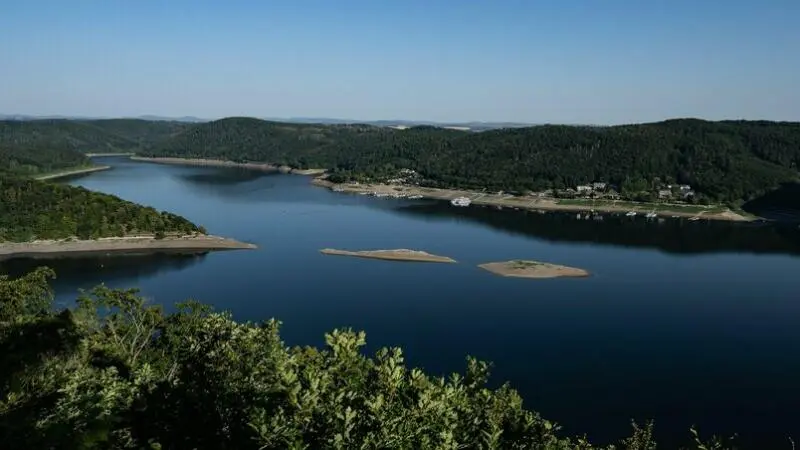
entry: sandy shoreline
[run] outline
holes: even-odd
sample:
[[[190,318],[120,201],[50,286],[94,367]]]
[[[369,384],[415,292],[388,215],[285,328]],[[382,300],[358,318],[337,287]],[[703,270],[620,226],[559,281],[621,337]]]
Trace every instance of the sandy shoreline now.
[[[235,167],[255,170],[317,176],[324,175],[312,180],[313,184],[331,189],[338,192],[355,193],[402,194],[406,196],[413,195],[431,199],[450,200],[459,197],[468,197],[474,205],[494,206],[545,211],[582,212],[590,210],[603,213],[626,213],[633,210],[642,215],[656,208],[655,214],[660,217],[676,216],[686,218],[699,218],[711,220],[736,221],[750,221],[755,220],[730,210],[718,211],[719,207],[709,206],[707,210],[699,210],[697,205],[688,206],[625,202],[621,200],[620,205],[603,203],[599,201],[592,205],[584,204],[567,204],[551,198],[521,197],[463,190],[428,188],[416,186],[408,186],[377,184],[332,183],[324,178],[325,169],[293,169],[287,166],[279,166],[263,163],[237,163],[223,160],[130,156],[131,160],[145,162],[166,164],[223,167]],[[693,211],[681,210],[685,208]]]
[[[443,200],[451,200],[458,197],[468,197],[474,205],[496,206],[534,210],[576,212],[583,212],[592,209],[598,212],[611,213],[624,213],[633,210],[643,215],[651,211],[655,206],[660,209],[655,211],[658,216],[700,217],[704,219],[732,221],[750,221],[751,219],[731,211],[717,212],[712,212],[713,206],[706,211],[681,211],[680,205],[668,210],[664,205],[641,203],[632,207],[628,204],[617,206],[599,203],[592,206],[576,204],[559,204],[556,199],[528,197],[519,197],[461,190],[442,189],[413,186],[386,185],[380,184],[353,184],[349,183],[339,184],[333,183],[322,178],[315,178],[312,183],[338,192],[353,193],[374,193],[390,195],[399,194],[406,196],[417,195],[425,198]]]
[[[588,277],[589,273],[582,269],[571,267],[536,261],[522,260],[510,260],[512,261],[484,263],[477,266],[483,269],[498,275],[506,277],[529,278],[537,279],[567,277]]]
[[[72,176],[74,175],[85,174],[94,172],[107,170],[111,168],[110,166],[94,166],[80,169],[68,170],[62,172],[52,173],[34,177],[37,180],[43,181],[44,180],[49,180]]]
[[[149,157],[131,156],[130,159],[134,161],[162,164],[177,165],[214,167],[241,168],[251,170],[257,170],[267,172],[276,172],[300,175],[320,175],[326,171],[323,169],[294,169],[288,166],[278,166],[266,163],[239,163],[230,161],[209,159],[200,159],[161,157]]]
[[[200,251],[246,249],[256,249],[255,245],[217,236],[205,235],[167,237],[158,240],[151,236],[139,236],[104,238],[93,240],[44,240],[20,243],[12,242],[0,243],[0,260],[22,257],[53,257],[65,254],[76,253],[113,253],[175,251],[189,250]]]
[[[449,263],[456,263],[454,259],[448,257],[436,255],[421,251],[405,249],[383,250],[351,251],[327,248],[319,250],[322,253],[328,255],[346,256],[399,261],[426,262]]]
[[[132,152],[106,152],[104,153],[86,153],[86,156],[90,158],[97,157],[106,157],[127,156],[133,156],[136,154]]]

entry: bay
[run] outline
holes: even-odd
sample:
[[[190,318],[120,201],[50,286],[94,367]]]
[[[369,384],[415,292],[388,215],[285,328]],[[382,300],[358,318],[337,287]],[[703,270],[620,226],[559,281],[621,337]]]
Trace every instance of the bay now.
[[[800,233],[795,226],[649,220],[619,216],[578,219],[575,214],[546,214],[489,208],[455,208],[443,202],[382,199],[336,193],[310,185],[308,177],[225,169],[142,164],[115,157],[97,161],[114,168],[67,182],[180,214],[217,234],[258,244],[259,249],[189,256],[159,255],[48,260],[59,276],[55,283],[58,301],[67,305],[79,290],[103,282],[113,287],[138,287],[148,299],[167,306],[190,297],[232,312],[236,319],[258,321],[274,317],[283,321],[282,336],[289,345],[322,345],[324,333],[343,326],[366,331],[369,351],[385,346],[402,346],[409,364],[439,375],[464,369],[467,354],[494,362],[492,383],[509,382],[522,393],[526,406],[561,424],[567,433],[586,433],[590,439],[607,442],[627,435],[630,420],[656,419],[657,436],[668,445],[688,440],[688,427],[695,424],[703,434],[740,432],[740,442],[786,446],[786,434],[800,435],[800,390],[796,382],[800,369]],[[534,280],[502,278],[477,268],[477,264],[518,258],[539,260],[588,269],[593,275],[585,279]],[[412,264],[321,255],[319,248],[354,249],[412,248],[452,257],[458,264]],[[20,273],[42,262],[18,260],[1,264],[4,272]]]

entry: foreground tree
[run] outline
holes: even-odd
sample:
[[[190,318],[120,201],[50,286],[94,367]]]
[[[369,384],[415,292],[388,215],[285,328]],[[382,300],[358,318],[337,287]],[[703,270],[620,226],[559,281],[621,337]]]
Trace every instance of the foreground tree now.
[[[101,286],[79,299],[77,308],[53,311],[48,281],[53,273],[43,268],[15,281],[0,275],[0,439],[7,448],[137,449],[594,449],[586,439],[560,437],[556,425],[523,408],[521,397],[509,386],[487,389],[488,364],[469,358],[465,375],[453,374],[447,379],[428,376],[420,370],[406,368],[400,348],[382,349],[372,358],[364,355],[365,333],[346,330],[328,333],[324,349],[288,347],[279,339],[279,322],[237,323],[229,315],[192,301],[180,304],[176,313],[165,316],[159,307],[148,306],[135,290],[112,290]],[[653,450],[652,423],[640,428],[634,424],[633,436],[608,449]],[[722,449],[722,443],[702,444],[695,435],[696,449]]]

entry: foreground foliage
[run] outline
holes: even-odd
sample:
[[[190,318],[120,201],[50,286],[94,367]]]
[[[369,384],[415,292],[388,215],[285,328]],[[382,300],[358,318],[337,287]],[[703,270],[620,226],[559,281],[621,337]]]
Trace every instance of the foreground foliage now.
[[[592,449],[586,439],[559,437],[558,426],[523,408],[521,397],[511,388],[487,389],[488,365],[469,358],[465,375],[454,374],[446,379],[432,377],[417,369],[407,369],[400,349],[383,349],[374,357],[363,356],[364,334],[346,330],[327,334],[325,349],[288,347],[279,340],[279,322],[239,323],[196,302],[180,304],[177,313],[166,315],[157,307],[147,305],[134,291],[111,290],[101,286],[79,299],[76,309],[53,310],[47,283],[52,271],[40,269],[14,281],[0,275],[0,440],[6,448],[207,449]],[[633,436],[608,449],[654,450],[651,425],[634,428]],[[721,449],[721,443],[703,443],[695,436],[695,449]]]
[[[166,234],[171,233],[188,234],[206,231],[178,215],[131,203],[114,196],[95,192],[82,188],[14,177],[0,177],[0,241],[26,242],[35,239],[59,239],[75,237],[82,239],[143,234]]]

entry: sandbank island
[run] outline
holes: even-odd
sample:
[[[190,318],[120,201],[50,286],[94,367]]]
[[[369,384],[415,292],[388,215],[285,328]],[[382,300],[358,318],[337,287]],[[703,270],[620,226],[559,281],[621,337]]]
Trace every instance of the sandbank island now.
[[[350,251],[327,248],[319,251],[327,255],[333,255],[348,256],[366,258],[402,261],[423,262],[456,263],[454,259],[448,257],[435,255],[422,251],[405,249],[383,250]]]
[[[534,278],[540,279],[545,278],[572,277],[588,277],[590,273],[582,269],[541,262],[525,260],[512,260],[504,262],[494,262],[482,264],[477,266],[495,274],[507,277]]]
[[[199,234],[184,236],[167,236],[159,239],[154,236],[140,236],[112,237],[89,240],[66,239],[62,240],[40,240],[28,242],[0,242],[0,260],[23,257],[45,258],[63,256],[68,254],[101,253],[132,253],[170,251],[178,252],[183,251],[204,251],[246,249],[256,249],[256,245],[216,236]]]

